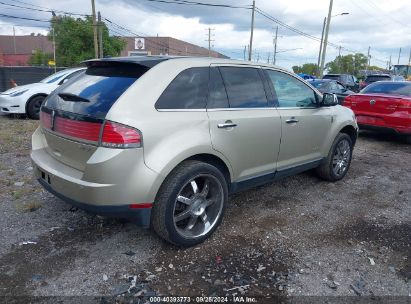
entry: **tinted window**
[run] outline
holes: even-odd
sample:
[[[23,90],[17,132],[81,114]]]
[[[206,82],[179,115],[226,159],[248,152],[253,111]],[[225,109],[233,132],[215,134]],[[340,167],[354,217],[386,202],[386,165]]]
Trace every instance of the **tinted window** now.
[[[377,81],[389,80],[392,78],[389,76],[368,76],[364,81],[368,83],[376,82]]]
[[[221,67],[220,70],[223,78],[231,108],[244,108],[267,107],[268,104],[262,80],[260,76],[257,68],[227,67]]]
[[[45,106],[51,108],[100,118],[104,118],[107,113],[116,100],[143,74],[148,70],[148,68],[136,65],[111,63],[100,66],[94,66],[87,68],[86,72],[72,78],[60,86],[57,90],[53,92],[47,100]],[[77,95],[84,99],[88,100],[88,102],[81,102],[67,98],[62,98],[57,94]]]
[[[210,87],[209,96],[207,104],[207,108],[228,108],[229,106],[227,94],[224,85],[220,72],[218,68],[211,68],[210,73]]]
[[[179,74],[176,77],[169,85],[161,95],[156,104],[156,109],[201,109],[205,108],[208,90],[209,68],[207,67],[201,67],[197,68],[190,68],[183,71]]]
[[[323,79],[328,79],[339,80],[340,76],[338,75],[325,75],[324,74]]]
[[[304,83],[296,78],[282,72],[267,70],[270,79],[274,87],[278,102],[280,107],[313,107],[316,105],[316,101],[315,92],[309,87]]]
[[[398,95],[411,96],[411,83],[403,82],[388,82],[380,83],[376,82],[368,86],[364,89],[360,93],[385,94]]]

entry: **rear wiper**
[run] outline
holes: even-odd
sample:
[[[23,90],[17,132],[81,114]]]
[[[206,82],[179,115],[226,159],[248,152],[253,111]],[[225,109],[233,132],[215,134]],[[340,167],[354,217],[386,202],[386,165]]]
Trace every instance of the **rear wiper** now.
[[[62,98],[62,99],[66,101],[77,102],[90,102],[90,100],[74,94],[68,93],[59,93],[58,96]]]

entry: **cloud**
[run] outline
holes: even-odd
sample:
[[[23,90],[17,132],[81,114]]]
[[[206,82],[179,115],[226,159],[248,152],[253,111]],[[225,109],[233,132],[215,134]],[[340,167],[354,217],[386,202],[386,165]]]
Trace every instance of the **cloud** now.
[[[214,48],[234,58],[243,59],[244,47],[249,44],[251,11],[247,9],[234,9],[199,6],[191,6],[161,3],[144,0],[137,1],[129,0],[97,0],[96,8],[107,18],[139,35],[162,36],[170,36],[203,46],[207,46],[206,28],[213,28]],[[368,46],[371,46],[371,65],[384,66],[390,55],[397,59],[399,47],[402,47],[401,63],[407,63],[411,44],[408,38],[411,27],[411,4],[409,0],[384,1],[370,0],[366,1],[347,0],[343,1],[334,1],[333,16],[347,11],[347,16],[336,16],[331,19],[329,41],[346,49],[367,53]],[[308,1],[304,0],[256,0],[256,6],[270,15],[308,34],[320,38],[323,20],[328,13],[329,0]],[[319,42],[301,36],[281,26],[279,29],[278,50],[298,49],[277,54],[277,63],[289,68],[293,65],[308,62],[317,62]],[[254,58],[266,61],[269,53],[272,59],[273,45],[273,35],[275,23],[257,13],[255,17],[254,48]],[[40,6],[54,9],[84,13],[91,13],[89,2],[81,0],[71,0],[55,2],[48,0],[32,0],[32,7]],[[45,23],[0,17],[0,34],[12,34],[12,24],[27,26],[49,26]],[[12,7],[0,6],[3,14],[42,19],[49,19],[51,13],[12,9]],[[201,2],[229,4],[239,6],[251,6],[251,0],[228,1],[201,0]],[[26,34],[32,32],[40,32],[45,33],[45,29],[35,28],[16,27],[16,34]],[[327,61],[332,60],[339,53],[337,48],[327,47]],[[115,34],[133,35],[125,31],[110,25]],[[342,54],[348,54],[343,49]]]

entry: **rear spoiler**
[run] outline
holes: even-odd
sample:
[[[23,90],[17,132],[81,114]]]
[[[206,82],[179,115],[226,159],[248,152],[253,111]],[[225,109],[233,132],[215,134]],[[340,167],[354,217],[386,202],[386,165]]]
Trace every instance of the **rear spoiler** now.
[[[142,66],[147,68],[151,68],[163,61],[174,58],[170,56],[130,56],[128,57],[116,57],[99,59],[95,59],[87,60],[82,62],[88,67],[99,66],[108,66],[114,64],[132,64]]]

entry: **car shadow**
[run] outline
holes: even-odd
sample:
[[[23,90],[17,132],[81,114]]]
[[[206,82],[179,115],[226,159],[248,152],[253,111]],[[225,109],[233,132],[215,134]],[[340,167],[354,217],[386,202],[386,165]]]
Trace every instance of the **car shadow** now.
[[[403,144],[405,145],[410,144],[410,139],[407,139],[407,137],[403,135],[395,133],[395,132],[384,131],[380,132],[367,130],[360,130],[359,133],[359,137],[370,140],[378,142],[387,142]]]

